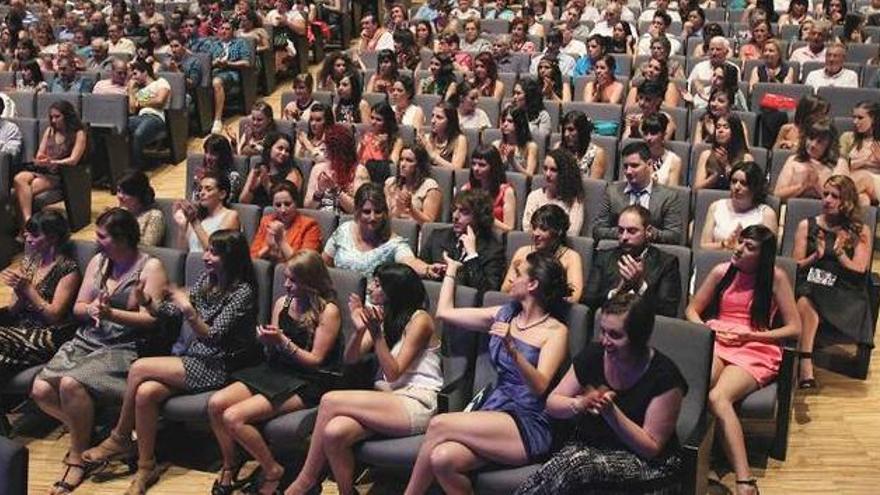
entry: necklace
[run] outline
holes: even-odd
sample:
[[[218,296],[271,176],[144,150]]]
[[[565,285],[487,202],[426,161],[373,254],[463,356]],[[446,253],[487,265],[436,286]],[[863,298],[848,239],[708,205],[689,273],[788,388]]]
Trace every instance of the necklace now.
[[[543,317],[532,323],[524,326],[520,325],[521,324],[517,322],[513,322],[516,328],[521,331],[525,331],[543,323],[550,317],[550,313],[546,313]],[[518,315],[516,320],[521,320],[523,316]]]

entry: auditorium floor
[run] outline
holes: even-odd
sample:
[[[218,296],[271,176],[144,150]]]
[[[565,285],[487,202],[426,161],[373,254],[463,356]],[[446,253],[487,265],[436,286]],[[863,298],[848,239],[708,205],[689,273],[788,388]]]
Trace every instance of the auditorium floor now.
[[[795,399],[788,458],[785,462],[770,461],[766,469],[755,470],[763,494],[821,493],[860,494],[876,493],[880,484],[880,472],[877,468],[880,452],[880,383],[874,375],[878,362],[875,356],[867,381],[858,381],[821,369],[817,370],[817,378],[821,386],[820,393],[797,394]],[[60,427],[39,438],[21,437],[30,449],[30,494],[45,494],[63,471],[61,462],[68,444],[68,437]],[[216,473],[172,465],[149,493],[181,495],[209,493]],[[150,173],[158,197],[179,197],[183,194],[185,165],[165,165]],[[77,492],[86,494],[115,494],[123,492],[128,487],[129,477],[101,483],[88,481]],[[93,191],[93,218],[106,207],[115,205],[115,199],[105,189]],[[711,486],[710,494],[729,493],[734,487],[734,475],[728,474],[722,478],[722,484]],[[364,483],[361,492],[378,493],[400,493],[400,486],[379,488]],[[289,89],[289,83],[282,86],[267,99],[279,115],[280,93]],[[88,227],[73,236],[79,239],[93,239],[94,227]],[[0,290],[0,305],[8,303],[10,291],[4,285]],[[192,139],[189,146],[191,151],[201,151],[201,139]],[[323,493],[336,494],[335,484],[327,482]],[[880,270],[880,262],[875,262],[874,271]],[[204,442],[210,442],[210,438],[203,434]],[[231,118],[226,124],[235,123]]]

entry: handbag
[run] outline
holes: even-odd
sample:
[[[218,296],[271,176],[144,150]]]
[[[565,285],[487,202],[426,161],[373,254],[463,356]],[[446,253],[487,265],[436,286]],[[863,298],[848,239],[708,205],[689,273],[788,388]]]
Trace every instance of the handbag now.
[[[761,108],[780,111],[792,111],[796,109],[798,102],[797,100],[789,96],[773,93],[766,93],[761,98],[759,105]]]

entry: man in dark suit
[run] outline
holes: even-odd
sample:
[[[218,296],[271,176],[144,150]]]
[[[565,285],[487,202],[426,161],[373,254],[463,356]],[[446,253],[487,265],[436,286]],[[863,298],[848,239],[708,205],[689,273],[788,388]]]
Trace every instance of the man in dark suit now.
[[[625,146],[622,151],[622,169],[625,179],[606,186],[604,199],[593,226],[593,236],[596,240],[617,238],[618,226],[618,215],[628,205],[639,204],[650,212],[650,224],[654,229],[653,242],[667,244],[683,244],[684,238],[681,211],[688,205],[682,205],[675,190],[654,182],[652,177],[653,171],[649,162],[650,152],[645,142],[634,142]]]
[[[427,240],[421,254],[423,260],[430,264],[428,276],[432,278],[441,278],[445,272],[444,251],[451,258],[464,262],[459,270],[456,277],[458,283],[475,288],[481,293],[492,290],[499,290],[506,268],[506,258],[503,244],[495,238],[492,229],[494,222],[491,197],[484,190],[466,190],[458,193],[453,202],[453,227],[434,230]]]
[[[617,219],[618,243],[616,247],[598,250],[594,256],[587,281],[587,285],[584,297],[587,305],[596,310],[608,299],[620,292],[632,292],[648,298],[654,301],[657,314],[676,318],[682,294],[678,258],[662,251],[649,243],[655,229],[649,225],[650,212],[640,205],[631,205],[624,208]]]

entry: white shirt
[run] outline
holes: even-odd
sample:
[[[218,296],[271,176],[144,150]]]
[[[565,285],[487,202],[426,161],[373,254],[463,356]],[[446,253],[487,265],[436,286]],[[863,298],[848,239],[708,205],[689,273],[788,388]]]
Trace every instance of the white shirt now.
[[[688,83],[691,84],[696,80],[705,81],[711,81],[714,70],[714,68],[711,63],[711,60],[707,59],[698,63],[694,67],[688,77]],[[729,62],[724,62],[736,68],[739,74],[739,68],[735,65]]]
[[[594,27],[589,34],[591,36],[598,34],[607,37],[611,37],[613,34],[613,25],[609,25],[607,21],[603,20],[596,23]],[[631,33],[637,33],[637,29],[632,24],[632,22],[630,22]]]
[[[108,46],[108,52],[110,55],[122,53],[123,54],[127,54],[133,56],[136,50],[134,42],[127,38],[123,37],[116,43],[109,39],[107,40]]]
[[[653,21],[654,16],[657,10],[653,8],[643,11],[639,17],[639,22],[648,22]],[[666,12],[670,17],[673,22],[681,22],[681,18],[680,13],[676,11],[671,9],[667,9]]]
[[[561,52],[569,55],[577,59],[587,54],[587,49],[585,43],[582,41],[573,38],[566,46],[561,49]]]
[[[650,55],[651,53],[650,49],[653,36],[649,33],[644,33],[639,39],[637,46],[637,55]],[[681,51],[682,45],[678,38],[667,32],[665,35],[670,42],[671,46],[670,54],[673,55],[677,54]]]
[[[564,52],[560,52],[557,57],[558,65],[563,77],[571,77],[576,63],[575,59],[570,55]],[[542,54],[532,57],[530,65],[530,73],[534,75],[537,74],[537,69],[539,64],[546,54],[546,48]]]
[[[824,47],[818,54],[813,52],[808,45],[794,50],[789,58],[789,61],[801,63],[812,61],[824,62],[826,50]]]
[[[810,72],[805,79],[805,84],[816,89],[823,87],[842,87],[853,88],[858,87],[858,77],[857,73],[847,68],[843,68],[834,75],[828,75],[824,68]]]

